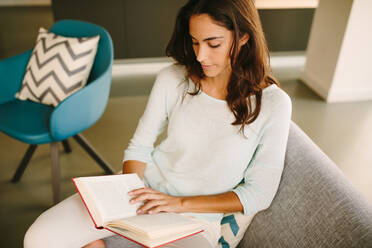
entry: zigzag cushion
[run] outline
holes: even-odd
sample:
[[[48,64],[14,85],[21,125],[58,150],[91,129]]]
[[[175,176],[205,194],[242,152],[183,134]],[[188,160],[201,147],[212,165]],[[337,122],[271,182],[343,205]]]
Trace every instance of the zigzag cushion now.
[[[241,212],[236,212],[234,213],[226,213],[221,221],[221,236],[218,243],[218,248],[233,248],[237,247],[240,242],[243,238],[246,231],[252,220],[255,215],[245,215]]]
[[[20,91],[15,96],[21,100],[29,100],[43,104],[56,106],[67,97],[85,86],[87,82],[94,60],[97,50],[99,35],[91,37],[76,38],[60,36],[50,32],[43,28],[40,28],[35,47],[28,63]]]

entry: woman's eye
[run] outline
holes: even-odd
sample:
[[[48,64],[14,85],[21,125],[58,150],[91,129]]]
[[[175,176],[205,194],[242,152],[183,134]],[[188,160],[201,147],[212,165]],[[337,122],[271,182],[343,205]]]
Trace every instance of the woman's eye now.
[[[194,42],[192,42],[192,45],[198,45],[200,43]]]
[[[220,44],[214,45],[209,44],[210,47],[212,48],[216,48],[220,46]]]

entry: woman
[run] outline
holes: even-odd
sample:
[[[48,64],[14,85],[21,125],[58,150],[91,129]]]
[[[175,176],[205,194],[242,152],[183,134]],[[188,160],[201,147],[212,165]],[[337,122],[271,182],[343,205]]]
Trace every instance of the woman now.
[[[278,87],[278,83],[269,73],[269,54],[257,11],[252,0],[190,0],[178,13],[173,35],[167,47],[167,55],[172,57],[177,63],[162,70],[158,75],[152,90],[144,113],[129,146],[125,151],[123,173],[137,173],[145,182],[148,187],[131,192],[133,202],[144,202],[137,214],[165,212],[188,213],[199,218],[205,225],[205,233],[173,243],[173,247],[216,247],[221,234],[220,223],[224,213],[242,212],[246,215],[251,216],[269,207],[276,193],[282,173],[291,115],[291,101],[288,95]],[[74,195],[44,213],[35,222],[28,231],[25,238],[25,247],[52,247],[45,238],[62,247],[105,247],[104,241],[99,239],[112,235],[107,231],[95,230],[78,196]],[[153,144],[166,125],[168,123],[167,138],[154,149]],[[44,240],[36,240],[42,235]]]

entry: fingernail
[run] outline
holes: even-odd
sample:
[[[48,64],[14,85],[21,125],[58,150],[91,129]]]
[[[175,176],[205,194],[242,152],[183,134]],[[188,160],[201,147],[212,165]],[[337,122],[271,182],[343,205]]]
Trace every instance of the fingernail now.
[[[132,200],[128,201],[132,204],[134,203],[134,200]]]
[[[149,214],[152,214],[153,212],[154,211],[149,211]]]
[[[142,211],[141,210],[137,210],[137,213],[142,213]]]

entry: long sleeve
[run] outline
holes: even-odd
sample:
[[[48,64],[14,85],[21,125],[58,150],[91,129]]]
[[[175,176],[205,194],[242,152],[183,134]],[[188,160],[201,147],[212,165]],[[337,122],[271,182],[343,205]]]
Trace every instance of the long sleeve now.
[[[287,94],[283,93],[272,99],[271,100],[271,113],[263,129],[262,134],[254,153],[246,169],[244,177],[244,183],[238,186],[233,190],[239,198],[243,206],[245,215],[251,215],[256,213],[269,207],[278,189],[284,165],[284,161],[288,136],[292,110],[291,99]]]
[[[175,94],[174,90],[177,83],[173,74],[174,68],[168,67],[159,72],[153,86],[144,112],[138,123],[136,130],[133,137],[130,141],[128,148],[125,150],[123,162],[127,160],[137,160],[148,164],[152,160],[151,155],[154,149],[154,143],[159,135],[164,129],[168,121],[168,117],[175,100]]]

